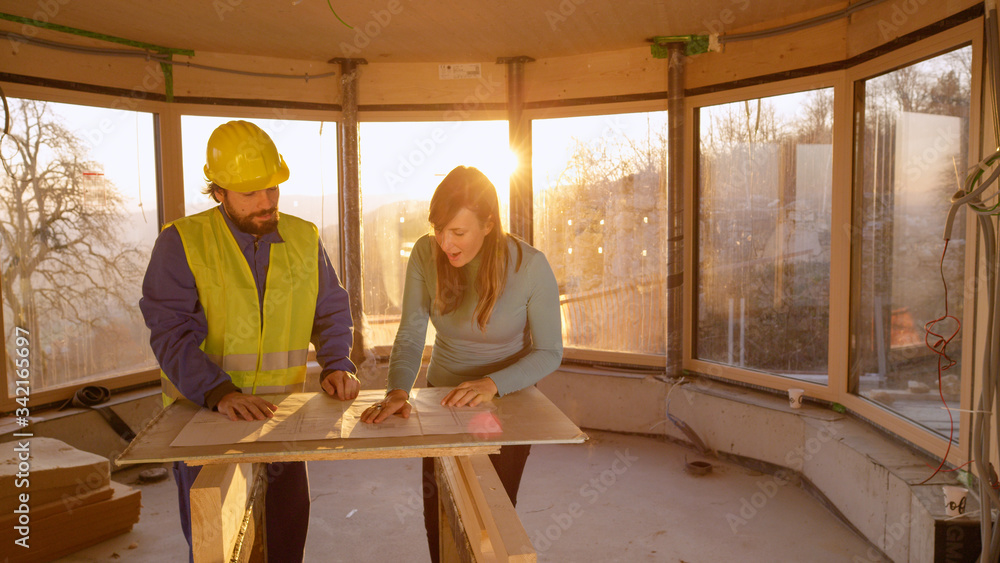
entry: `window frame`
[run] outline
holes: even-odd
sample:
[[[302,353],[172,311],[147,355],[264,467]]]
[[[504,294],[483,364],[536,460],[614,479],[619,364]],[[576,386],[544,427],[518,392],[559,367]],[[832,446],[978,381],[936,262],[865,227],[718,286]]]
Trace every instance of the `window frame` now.
[[[962,363],[960,413],[955,413],[957,446],[948,447],[947,439],[867,399],[850,393],[850,342],[852,265],[858,256],[851,237],[855,188],[854,120],[860,101],[856,99],[855,86],[858,82],[966,45],[973,46],[971,116],[979,116],[982,105],[982,41],[983,19],[977,18],[941,33],[844,69],[816,75],[694,96],[686,99],[685,145],[685,268],[684,303],[683,368],[698,373],[782,392],[791,387],[804,388],[807,396],[838,403],[877,426],[888,429],[907,442],[942,458],[948,452],[948,461],[958,464],[968,461],[971,433],[972,383],[975,338],[963,338],[963,357],[971,360]],[[697,111],[702,107],[828,87],[834,89],[833,183],[831,209],[831,251],[828,383],[824,386],[767,373],[708,362],[694,357],[697,299],[694,283],[698,265],[697,213],[699,124]],[[965,279],[976,279],[978,242],[974,221],[968,219],[966,227]],[[970,121],[969,167],[980,160],[982,124],[974,117]],[[963,327],[971,331],[976,317],[976,291],[965,291]]]
[[[973,406],[973,373],[979,370],[976,352],[981,346],[976,342],[983,338],[983,332],[973,328],[982,316],[977,314],[978,288],[970,288],[968,280],[976,279],[980,241],[974,218],[967,210],[962,210],[966,215],[965,283],[963,289],[963,311],[962,325],[966,331],[972,331],[971,338],[962,338],[962,367],[961,371],[960,412],[954,412],[956,442],[949,450],[947,439],[867,399],[849,392],[850,375],[845,365],[843,398],[840,402],[878,425],[887,427],[904,439],[940,457],[948,451],[948,460],[958,465],[971,459],[971,410]],[[978,117],[982,116],[983,62],[983,18],[978,18],[934,36],[848,69],[844,75],[851,92],[850,116],[858,116],[859,106],[865,101],[857,99],[856,87],[859,83],[892,71],[967,45],[972,45],[972,75],[969,132],[969,151],[967,168],[975,165],[982,158],[983,126]],[[851,159],[851,193],[855,194],[855,162]],[[856,124],[851,122],[852,151]],[[852,247],[852,261],[860,258]],[[849,361],[847,350],[843,358]]]
[[[341,111],[290,109],[250,106],[171,103],[145,99],[139,96],[101,94],[31,85],[4,83],[4,94],[10,97],[32,99],[105,108],[152,113],[154,124],[154,139],[157,161],[157,214],[160,228],[167,223],[184,216],[183,166],[181,140],[181,119],[182,115],[223,116],[250,119],[275,119],[316,120],[339,124]],[[90,384],[108,387],[113,393],[131,388],[157,386],[160,380],[160,368],[153,368],[29,393],[29,407],[31,412],[69,400],[80,386]],[[15,396],[9,396],[6,390],[0,395],[0,413],[9,413],[20,407]],[[5,360],[0,367],[0,373],[6,386],[8,374]],[[6,356],[8,352],[6,337],[0,334]],[[314,352],[310,352],[310,359],[314,359]],[[4,319],[0,310],[0,323]]]
[[[830,389],[835,387],[833,371],[836,363],[833,336],[841,309],[834,304],[838,275],[835,258],[842,249],[838,244],[837,230],[833,225],[844,224],[842,209],[838,210],[836,201],[831,201],[831,256],[828,353],[827,384],[822,385],[749,368],[730,366],[696,358],[697,309],[698,305],[696,290],[699,258],[698,219],[698,174],[700,170],[700,108],[831,88],[834,94],[833,109],[833,156],[832,193],[836,192],[841,169],[837,165],[837,155],[843,151],[843,137],[838,129],[837,110],[839,102],[844,98],[842,85],[834,72],[815,76],[692,97],[686,107],[685,138],[692,141],[688,143],[691,154],[686,156],[685,184],[690,191],[685,197],[685,256],[691,260],[686,264],[685,291],[685,329],[683,348],[684,368],[714,376],[737,380],[754,385],[778,389],[793,387],[805,389],[807,396],[833,401]]]
[[[525,108],[524,117],[530,121],[539,120],[579,117],[612,116],[621,114],[667,112],[667,98],[660,99],[626,102],[571,105],[556,105],[547,107]],[[563,351],[563,361],[592,364],[609,364],[639,368],[666,368],[667,362],[665,354],[655,354],[632,352],[624,352],[564,346]]]
[[[163,102],[145,100],[138,96],[132,97],[124,94],[116,96],[71,90],[66,90],[30,85],[4,83],[4,94],[8,97],[39,100],[56,103],[74,104],[95,107],[152,113],[155,131],[159,129],[161,114],[167,105]],[[29,393],[29,412],[36,413],[39,409],[71,399],[77,389],[83,385],[101,385],[107,387],[113,392],[141,386],[150,386],[159,383],[159,368],[121,374],[71,385],[60,386]],[[4,379],[4,391],[0,395],[0,413],[10,413],[21,407],[16,401],[17,396],[10,396],[6,390],[7,378],[10,374],[6,371],[6,356],[9,352],[6,335],[0,334],[0,341],[3,345],[5,358],[0,367],[0,375]],[[158,182],[157,214],[161,227],[163,213],[162,182],[164,168],[161,157],[157,154],[156,171]],[[4,321],[0,307],[0,323]],[[154,138],[154,144],[161,140]],[[32,385],[29,378],[29,390]],[[124,105],[121,100],[127,100]]]
[[[682,367],[687,370],[781,392],[791,386],[804,388],[810,397],[839,403],[879,427],[888,428],[900,438],[941,457],[948,447],[947,440],[862,397],[849,394],[851,270],[856,257],[849,234],[853,223],[854,139],[855,83],[966,44],[973,45],[972,97],[968,165],[977,163],[987,134],[978,118],[983,112],[983,21],[981,17],[900,48],[841,69],[808,76],[696,95],[685,99],[684,160],[684,262]],[[697,264],[696,184],[698,131],[697,114],[698,107],[828,87],[834,90],[833,185],[830,290],[829,363],[827,386],[812,384],[761,372],[693,359],[695,296],[693,281]],[[118,96],[22,84],[4,83],[5,93],[10,96],[112,108],[126,98],[128,109],[154,114],[160,186],[157,205],[161,224],[183,216],[184,204],[180,126],[181,115],[224,115],[249,119],[283,117],[281,108],[161,102],[123,94]],[[646,100],[591,104],[579,99],[568,103],[528,103],[522,114],[526,120],[668,110],[666,96]],[[972,374],[980,368],[974,351],[982,346],[981,335],[963,339],[963,363],[961,377],[961,412],[958,417],[958,447],[952,447],[948,461],[958,464],[969,458],[973,394]],[[666,356],[566,348],[565,360],[665,368]],[[416,105],[411,108],[391,109],[375,106],[365,111],[358,121],[443,121],[447,112]],[[116,389],[158,382],[158,370],[147,370],[103,379],[98,383]],[[966,221],[966,280],[976,278],[979,241],[974,221]],[[62,387],[30,394],[32,408],[70,398],[75,387]],[[469,109],[463,120],[507,120],[507,112],[493,104]],[[977,314],[976,291],[964,291],[965,330],[978,329],[983,317]],[[296,118],[340,123],[342,114],[338,111],[293,109]],[[0,411],[9,412],[18,406],[5,392],[0,398]],[[0,375],[9,376],[5,361]]]

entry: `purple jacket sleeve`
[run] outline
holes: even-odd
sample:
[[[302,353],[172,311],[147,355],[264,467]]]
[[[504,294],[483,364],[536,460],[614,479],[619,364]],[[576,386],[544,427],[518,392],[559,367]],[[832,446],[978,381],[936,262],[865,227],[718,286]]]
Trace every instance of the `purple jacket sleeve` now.
[[[212,408],[225,393],[237,389],[227,374],[209,359],[199,347],[207,334],[207,320],[198,298],[194,277],[187,262],[180,236],[175,227],[170,227],[161,232],[154,246],[142,286],[142,297],[139,304],[147,326],[150,330],[150,346],[162,370],[184,396],[195,403]]]
[[[348,294],[341,285],[331,262],[321,242],[319,249],[319,288],[313,328],[311,340],[315,347],[317,360],[322,368],[321,381],[332,371],[340,370],[355,374],[357,369],[349,357],[353,341],[352,320]]]

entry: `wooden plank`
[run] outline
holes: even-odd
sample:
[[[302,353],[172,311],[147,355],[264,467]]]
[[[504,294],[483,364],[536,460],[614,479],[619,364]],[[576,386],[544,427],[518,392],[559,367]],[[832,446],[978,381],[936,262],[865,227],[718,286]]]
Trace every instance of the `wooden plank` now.
[[[544,58],[525,65],[525,95],[528,103],[557,100],[623,95],[650,92],[665,92],[667,88],[667,59],[653,59],[649,45],[624,50],[598,53],[588,53],[563,57]]]
[[[532,563],[537,561],[537,554],[501,481],[488,456],[479,455],[459,458],[460,467],[465,467],[466,476],[474,476],[477,482],[473,492],[484,504],[483,514],[488,515],[486,521],[494,551],[498,554],[498,559],[514,563]]]
[[[463,494],[469,497],[479,532],[479,539],[481,546],[481,551],[485,554],[491,554],[499,561],[507,561],[507,555],[499,538],[499,531],[474,470],[469,461],[470,456],[461,456],[454,458],[458,474],[461,478],[459,485],[464,488]],[[489,464],[491,471],[493,464]]]
[[[467,526],[468,518],[462,519],[462,513],[468,511],[460,492],[456,494],[461,488],[457,486],[457,480],[454,475],[454,462],[452,458],[443,457],[435,459],[435,477],[438,489],[439,509],[439,558],[442,563],[470,563],[477,561],[473,544],[469,535]]]
[[[458,465],[458,458],[454,457],[438,458],[447,484],[445,494],[453,497],[458,511],[459,520],[471,549],[472,559],[476,561],[492,561],[496,559],[489,542],[488,535],[483,518],[477,506],[470,487]]]
[[[0,514],[10,514],[19,503],[20,493],[28,493],[32,507],[75,497],[85,496],[90,492],[107,487],[110,481],[110,463],[105,457],[77,449],[61,441],[46,437],[33,437],[0,443],[0,459],[5,460],[0,466]],[[18,487],[17,482],[22,480],[17,477],[21,463],[30,466],[30,488]]]
[[[25,549],[13,543],[19,536],[15,528],[0,527],[0,543],[5,546],[5,561],[9,563],[37,563],[51,561],[129,531],[139,518],[141,502],[141,491],[111,481],[113,496],[109,499],[84,505],[72,510],[61,511],[44,518],[32,518],[30,522],[29,548]]]
[[[28,504],[31,519],[40,519],[70,511],[86,505],[110,499],[113,495],[113,489],[110,484],[98,489],[89,489],[82,494],[65,496],[58,500],[39,505],[34,502],[34,498],[29,498],[32,502]],[[17,525],[19,514],[12,512],[0,517],[0,528],[10,528]]]
[[[435,465],[438,482],[441,519],[440,553],[443,561],[488,561],[530,563],[537,561],[537,554],[488,456],[480,455],[437,459]]]
[[[267,488],[266,467],[262,464],[256,464],[255,469],[251,497],[248,502],[236,540],[232,550],[232,556],[230,560],[233,563],[252,563],[267,562],[266,548],[265,501]]]
[[[430,457],[496,453],[502,444],[583,443],[587,436],[536,388],[530,387],[495,400],[497,417],[503,429],[502,433],[489,436],[474,433],[384,438],[316,440],[288,442],[259,442],[238,444],[183,447],[173,447],[169,445],[200,407],[186,401],[178,401],[157,415],[116,460],[119,464],[148,463],[183,460],[193,465],[221,463]]]
[[[211,562],[228,560],[240,530],[251,494],[254,468],[253,464],[222,464],[206,466],[202,468],[190,490],[191,529],[192,533],[192,548],[195,562]]]
[[[387,105],[459,104],[461,108],[450,108],[432,112],[427,118],[434,120],[468,119],[461,112],[481,111],[489,104],[506,104],[506,68],[491,61],[481,63],[482,78],[445,80],[439,77],[439,63],[373,63],[361,67],[359,89],[361,105]]]

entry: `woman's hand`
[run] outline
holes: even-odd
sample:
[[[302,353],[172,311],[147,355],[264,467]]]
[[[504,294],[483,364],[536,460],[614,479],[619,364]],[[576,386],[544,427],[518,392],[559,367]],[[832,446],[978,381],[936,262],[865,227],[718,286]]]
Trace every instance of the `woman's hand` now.
[[[408,401],[408,393],[400,389],[394,389],[388,393],[382,400],[367,408],[363,412],[360,419],[362,422],[378,424],[395,414],[405,418],[409,418],[412,407]]]
[[[476,406],[483,402],[492,400],[498,391],[494,381],[488,377],[484,377],[480,379],[463,382],[454,388],[440,403],[444,406]]]

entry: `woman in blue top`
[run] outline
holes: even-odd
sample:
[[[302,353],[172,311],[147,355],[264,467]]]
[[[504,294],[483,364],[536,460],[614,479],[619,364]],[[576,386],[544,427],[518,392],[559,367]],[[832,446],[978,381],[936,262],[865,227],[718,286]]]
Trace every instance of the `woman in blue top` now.
[[[494,185],[476,168],[460,166],[451,171],[436,189],[430,204],[429,218],[435,236],[424,235],[415,244],[408,261],[399,329],[391,352],[386,397],[362,413],[362,421],[378,423],[393,415],[409,416],[411,408],[408,397],[420,367],[428,319],[435,325],[436,337],[427,373],[428,385],[454,387],[441,402],[447,406],[474,406],[534,384],[559,367],[562,356],[561,324],[558,287],[550,266],[541,252],[504,232],[499,220],[499,203]],[[513,504],[530,446],[502,446],[500,453],[490,456]],[[432,458],[424,459],[425,520],[432,561],[438,561],[438,510]]]

